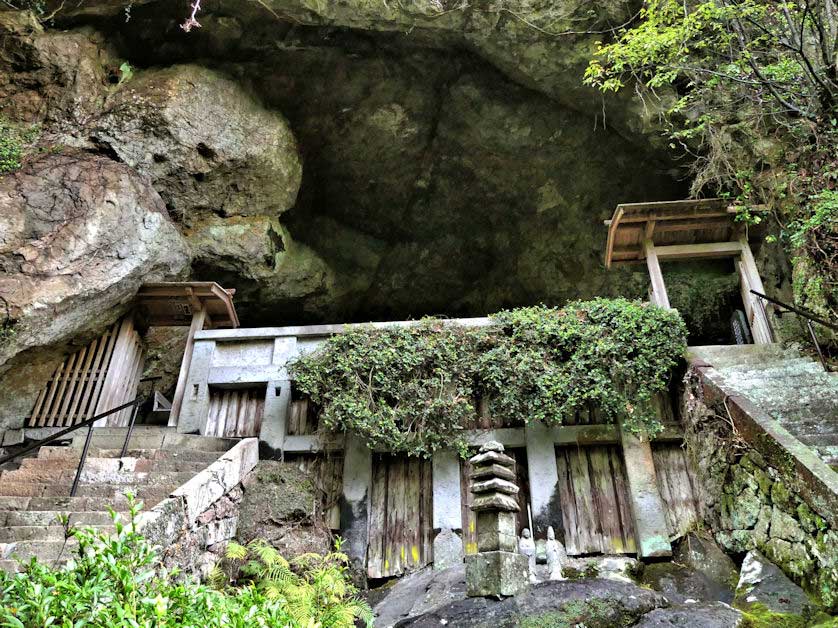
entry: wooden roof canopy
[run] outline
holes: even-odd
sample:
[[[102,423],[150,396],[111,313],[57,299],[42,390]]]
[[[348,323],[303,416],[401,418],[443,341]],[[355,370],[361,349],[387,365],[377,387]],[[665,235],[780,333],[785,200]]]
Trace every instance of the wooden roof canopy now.
[[[611,219],[604,222],[608,228],[608,236],[605,257],[606,268],[610,268],[613,263],[626,263],[644,259],[644,242],[649,239],[656,246],[725,242],[735,239],[738,227],[734,220],[736,209],[725,199],[715,198],[711,199],[619,204]]]
[[[232,300],[235,290],[223,288],[215,282],[163,282],[143,284],[137,295],[137,308],[150,326],[187,326],[191,324],[194,312],[202,308],[206,311],[206,327],[222,328],[227,327],[235,328],[239,326],[239,320]]]

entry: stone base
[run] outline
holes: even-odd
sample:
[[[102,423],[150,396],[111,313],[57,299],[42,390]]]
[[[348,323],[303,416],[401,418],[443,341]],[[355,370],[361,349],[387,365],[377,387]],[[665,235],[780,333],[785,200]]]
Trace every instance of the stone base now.
[[[440,531],[436,536],[433,543],[434,570],[443,570],[462,563],[464,554],[463,543],[459,535],[448,527]]]
[[[528,560],[526,556],[516,553],[501,551],[492,551],[465,556],[467,595],[471,597],[504,596],[510,596],[518,594],[526,590],[529,584]]]

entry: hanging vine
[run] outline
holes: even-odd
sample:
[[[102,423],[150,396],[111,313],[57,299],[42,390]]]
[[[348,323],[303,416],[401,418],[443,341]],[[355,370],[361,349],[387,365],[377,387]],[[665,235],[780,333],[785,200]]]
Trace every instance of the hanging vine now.
[[[300,357],[290,368],[297,387],[319,407],[321,427],[333,431],[349,431],[363,436],[371,446],[411,455],[430,456],[436,449],[453,446],[465,451],[465,428],[475,414],[474,399],[481,397],[490,399],[490,411],[494,417],[561,425],[578,410],[595,405],[608,422],[618,421],[636,433],[651,434],[661,429],[652,407],[652,396],[666,388],[671,370],[685,350],[686,328],[677,312],[626,299],[597,299],[585,302],[574,302],[561,309],[541,306],[504,311],[492,316],[493,326],[467,327],[438,320],[425,320],[413,327],[358,328],[330,337],[319,351]]]

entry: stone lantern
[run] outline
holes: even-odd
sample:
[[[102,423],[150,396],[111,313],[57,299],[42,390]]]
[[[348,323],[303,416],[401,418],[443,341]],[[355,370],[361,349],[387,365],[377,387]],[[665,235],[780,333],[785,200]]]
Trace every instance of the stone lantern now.
[[[519,489],[515,482],[514,459],[505,454],[503,445],[491,440],[482,446],[479,453],[471,459],[470,491],[473,495],[472,510],[476,512],[477,553],[465,556],[467,596],[512,596],[525,590],[529,583],[528,558],[517,552],[517,514],[519,507],[516,497]]]

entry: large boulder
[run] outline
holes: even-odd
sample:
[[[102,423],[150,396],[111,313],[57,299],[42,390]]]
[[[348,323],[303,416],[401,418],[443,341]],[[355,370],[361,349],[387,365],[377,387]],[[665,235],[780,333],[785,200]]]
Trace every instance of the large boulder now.
[[[677,563],[662,562],[650,564],[646,566],[641,577],[641,583],[661,592],[674,604],[689,602],[723,601],[729,603],[733,598],[733,590],[715,586],[704,574],[697,570]]]
[[[633,625],[640,617],[655,609],[668,606],[667,601],[658,593],[633,584],[606,580],[581,580],[577,581],[546,582],[532,586],[528,591],[517,596],[499,600],[487,598],[469,598],[452,602],[420,615],[399,621],[396,626],[410,626],[414,628],[437,628],[442,625],[455,626],[459,628],[509,628],[522,625],[533,626],[574,626],[583,624],[588,628],[610,628],[617,626]]]
[[[212,70],[196,65],[179,65],[174,67],[139,72],[107,99],[104,110],[85,131],[95,146],[149,176],[175,217],[188,223],[193,218],[210,213],[222,216],[256,215],[261,214],[276,217],[294,205],[301,181],[301,165],[294,136],[281,114],[267,110],[235,82]]]
[[[0,367],[22,350],[62,343],[86,332],[97,332],[121,314],[142,283],[175,277],[188,266],[190,259],[188,245],[168,216],[165,205],[150,183],[130,168],[103,157],[70,150],[59,153],[47,153],[30,160],[19,172],[0,178],[0,293],[8,303],[14,324],[11,336],[0,347]]]
[[[741,568],[739,582],[736,590],[735,605],[744,610],[782,614],[800,617],[809,617],[815,613],[816,607],[803,590],[789,579],[779,568],[757,551],[751,551],[746,555]]]

